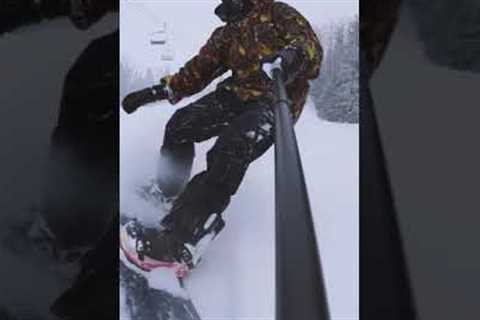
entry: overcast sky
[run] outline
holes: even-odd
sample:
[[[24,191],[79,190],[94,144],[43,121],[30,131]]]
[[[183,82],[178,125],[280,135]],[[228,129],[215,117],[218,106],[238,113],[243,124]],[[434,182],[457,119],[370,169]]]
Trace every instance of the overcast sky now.
[[[165,20],[171,28],[172,40],[172,46],[175,51],[175,60],[173,67],[178,66],[195,53],[198,49],[208,38],[211,33],[222,22],[212,13],[221,0],[177,0],[173,1],[157,0],[146,1],[142,0],[122,0],[121,5],[120,19],[121,29],[121,54],[123,58],[127,58],[130,62],[143,67],[158,63],[153,56],[153,49],[149,44],[149,35],[160,28]],[[288,4],[292,5],[308,18],[312,24],[319,25],[358,14],[358,0],[283,0]]]

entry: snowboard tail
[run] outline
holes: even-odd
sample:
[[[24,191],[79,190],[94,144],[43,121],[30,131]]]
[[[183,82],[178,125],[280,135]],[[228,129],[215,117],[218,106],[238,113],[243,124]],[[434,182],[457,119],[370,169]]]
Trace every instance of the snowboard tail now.
[[[201,320],[201,319],[188,295],[182,279],[174,272],[169,272],[171,268],[165,267],[164,281],[168,283],[163,290],[162,285],[153,287],[147,278],[157,271],[140,269],[136,264],[129,260],[124,251],[120,250],[120,284],[125,292],[125,298],[126,310],[131,320]],[[122,216],[120,220],[121,224],[125,224],[132,219]],[[155,270],[162,270],[162,268],[156,268]]]
[[[193,304],[189,299],[177,296],[164,290],[155,289],[150,287],[147,279],[142,275],[130,269],[121,261],[120,264],[120,282],[125,291],[126,306],[131,320],[201,320],[201,319]],[[183,289],[183,284],[180,284]]]

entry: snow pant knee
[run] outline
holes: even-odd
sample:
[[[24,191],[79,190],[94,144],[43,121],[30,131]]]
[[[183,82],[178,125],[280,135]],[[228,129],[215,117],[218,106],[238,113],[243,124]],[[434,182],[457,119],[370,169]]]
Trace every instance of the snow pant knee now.
[[[225,94],[220,91],[215,91],[188,105],[176,111],[170,119],[166,126],[159,164],[157,179],[158,184],[164,193],[168,196],[173,196],[179,193],[185,186],[190,175],[194,156],[194,143],[203,141],[218,135],[229,125],[229,122],[236,114],[233,109],[237,102],[230,99],[224,99]]]
[[[191,124],[193,116],[189,110],[185,108],[183,108],[176,111],[175,112],[168,122],[165,129],[165,133],[163,146],[169,148],[173,146],[194,143],[194,138],[189,130],[191,128],[192,124]]]
[[[222,133],[211,150],[207,153],[207,180],[209,184],[216,185],[232,195],[236,193],[244,177],[249,165],[268,150],[273,143],[274,131],[274,115],[272,110],[267,104],[263,107],[247,112],[231,123],[231,126]]]
[[[187,143],[201,142],[213,137],[219,135],[221,131],[227,127],[231,118],[235,115],[231,110],[231,106],[223,101],[220,101],[218,92],[213,92],[198,100],[176,111],[166,125],[164,140],[164,146],[177,145]]]
[[[185,187],[190,177],[194,158],[194,143],[184,143],[182,144],[170,144],[162,146],[158,163],[157,174],[156,180],[160,188],[166,197],[171,197],[178,195]]]
[[[206,181],[211,185],[216,185],[230,195],[232,195],[236,193],[250,163],[248,155],[248,145],[240,141],[234,141],[231,136],[230,139],[225,139],[219,138],[216,145],[207,153],[207,168]],[[229,142],[235,145],[229,145]]]

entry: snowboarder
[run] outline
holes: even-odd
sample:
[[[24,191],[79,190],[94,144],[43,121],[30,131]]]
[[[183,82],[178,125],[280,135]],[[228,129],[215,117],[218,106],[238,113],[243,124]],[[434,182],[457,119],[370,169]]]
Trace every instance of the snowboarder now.
[[[200,52],[175,74],[164,77],[158,85],[129,94],[122,102],[125,111],[130,114],[145,104],[166,99],[173,104],[204,89],[211,81],[230,70],[233,75],[220,83],[215,91],[176,111],[167,124],[160,153],[159,170],[156,183],[165,198],[173,199],[172,209],[157,228],[144,227],[134,219],[121,227],[120,242],[122,253],[128,263],[145,271],[150,271],[158,267],[167,267],[174,270],[179,278],[183,277],[197,264],[206,245],[224,226],[222,214],[238,189],[250,163],[264,154],[274,142],[274,118],[275,96],[271,70],[274,65],[281,66],[288,94],[292,102],[291,112],[294,120],[298,119],[306,100],[309,89],[309,80],[318,77],[323,54],[322,48],[308,21],[297,11],[287,4],[270,0],[223,0],[214,12],[225,24],[215,30]],[[194,154],[194,143],[204,141],[213,137],[219,137],[207,156],[207,169],[195,176],[187,183],[190,176]]]

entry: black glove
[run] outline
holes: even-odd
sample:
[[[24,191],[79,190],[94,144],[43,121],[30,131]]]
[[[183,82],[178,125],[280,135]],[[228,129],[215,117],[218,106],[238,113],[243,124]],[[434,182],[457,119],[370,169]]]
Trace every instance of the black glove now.
[[[165,85],[162,84],[147,88],[142,90],[134,92],[129,94],[123,99],[122,104],[124,110],[129,114],[133,113],[140,107],[149,103],[166,99],[168,98],[168,92]]]
[[[288,84],[294,80],[300,74],[304,67],[305,58],[300,49],[293,47],[286,47],[277,54],[266,58],[263,62],[263,69],[266,74],[273,80],[272,69],[278,65],[279,60],[282,71],[284,84]]]

